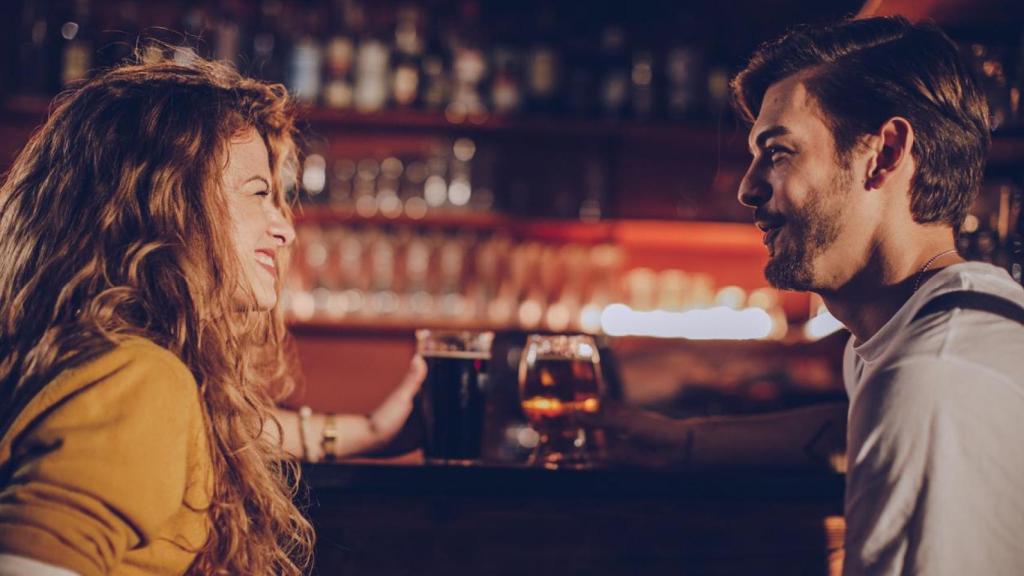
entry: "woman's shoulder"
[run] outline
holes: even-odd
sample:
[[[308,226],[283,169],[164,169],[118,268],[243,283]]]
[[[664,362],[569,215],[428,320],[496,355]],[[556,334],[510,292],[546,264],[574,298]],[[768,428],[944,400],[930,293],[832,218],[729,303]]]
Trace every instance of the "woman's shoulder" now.
[[[142,409],[148,412],[160,410],[161,406],[168,408],[190,406],[199,407],[199,390],[194,376],[177,355],[148,339],[132,336],[116,342],[111,347],[76,366],[64,370],[38,392],[18,415],[7,433],[22,431],[40,417],[46,415],[63,406],[74,406],[77,412],[89,412],[117,406],[132,409]]]
[[[194,385],[195,380],[192,374],[180,358],[169,350],[146,338],[135,336],[129,336],[123,338],[111,349],[91,362],[97,370],[115,370],[128,366],[134,366],[158,368],[166,370],[173,379],[189,381]],[[88,369],[89,364],[81,366]]]
[[[128,382],[144,378],[147,385],[153,387],[175,387],[195,389],[196,383],[193,375],[179,357],[149,339],[135,336],[128,336],[115,343],[111,348],[89,360],[58,375],[50,388],[64,389],[65,393],[94,384],[105,379],[112,378]]]

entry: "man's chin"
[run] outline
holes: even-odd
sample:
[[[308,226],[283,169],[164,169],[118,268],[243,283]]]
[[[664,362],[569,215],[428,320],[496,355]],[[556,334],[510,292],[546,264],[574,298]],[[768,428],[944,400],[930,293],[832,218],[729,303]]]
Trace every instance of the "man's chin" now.
[[[802,262],[789,259],[776,255],[771,257],[764,270],[764,275],[771,286],[779,290],[807,291],[812,288],[812,276],[808,267]]]

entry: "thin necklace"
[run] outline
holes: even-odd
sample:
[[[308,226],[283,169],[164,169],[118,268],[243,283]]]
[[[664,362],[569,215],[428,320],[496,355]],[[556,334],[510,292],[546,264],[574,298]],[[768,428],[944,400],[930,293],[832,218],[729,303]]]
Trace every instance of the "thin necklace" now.
[[[918,290],[924,274],[936,260],[946,255],[957,252],[958,251],[954,248],[942,252],[930,258],[918,272],[916,276],[913,292],[914,294]]]

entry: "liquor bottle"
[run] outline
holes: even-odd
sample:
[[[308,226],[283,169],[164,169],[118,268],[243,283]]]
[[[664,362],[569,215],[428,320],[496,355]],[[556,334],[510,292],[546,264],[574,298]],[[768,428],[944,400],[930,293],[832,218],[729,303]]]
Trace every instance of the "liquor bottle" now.
[[[353,71],[356,53],[355,35],[362,30],[365,18],[361,5],[348,0],[336,0],[332,6],[332,31],[325,48],[325,56],[326,76],[323,97],[324,104],[330,108],[349,109],[354,106],[354,90]]]
[[[354,97],[355,108],[360,112],[367,113],[381,110],[387,102],[389,94],[389,76],[388,72],[390,55],[388,46],[374,36],[361,40],[358,46],[356,61],[356,81]]]
[[[552,6],[544,5],[538,13],[538,19],[536,40],[527,52],[526,71],[526,83],[530,112],[544,114],[557,113],[561,89],[561,58],[554,39],[555,13]]]
[[[365,113],[380,111],[387,103],[390,93],[390,60],[391,56],[390,43],[384,42],[381,33],[386,29],[386,24],[382,24],[381,18],[368,18],[368,25],[363,31],[357,45],[356,57],[354,105],[357,111]]]
[[[93,51],[92,32],[90,18],[90,5],[89,0],[74,0],[72,18],[62,24],[60,30],[64,43],[62,47],[61,68],[61,83],[65,86],[77,81],[85,79],[92,67]]]
[[[603,67],[600,89],[601,110],[604,116],[610,118],[619,118],[624,115],[628,102],[630,77],[629,61],[625,46],[625,35],[622,29],[616,26],[607,26],[604,31],[601,40]]]
[[[482,46],[479,3],[475,0],[463,0],[460,5],[459,22],[447,39],[452,59],[450,100],[445,110],[446,117],[450,122],[459,123],[469,120],[479,124],[486,119],[488,111],[481,93],[481,85],[487,74],[487,63]]]
[[[448,98],[449,89],[444,56],[439,52],[428,52],[422,60],[422,78],[421,101],[424,108],[431,110],[439,110],[443,109]]]
[[[411,5],[405,5],[398,10],[394,41],[395,62],[392,73],[392,98],[395,105],[399,107],[411,107],[417,103],[420,87],[420,60],[423,54],[424,48],[422,29],[422,13],[418,7]]]
[[[704,79],[704,60],[702,51],[693,46],[685,45],[677,45],[669,50],[666,59],[666,100],[667,116],[673,120],[681,120],[693,118],[703,106],[704,92],[707,83]]]
[[[639,50],[633,54],[630,78],[631,86],[631,105],[633,116],[641,120],[649,120],[655,113],[654,61],[653,53],[646,50]]]
[[[59,55],[54,50],[58,43],[52,41],[54,32],[50,16],[51,3],[46,0],[22,3],[21,21],[17,60],[17,64],[14,68],[16,76],[16,85],[19,92],[27,94],[52,94],[58,87],[58,74],[55,73],[58,67]]]
[[[279,30],[279,23],[282,17],[283,7],[280,0],[262,0],[259,6],[259,14],[252,40],[252,74],[271,82],[282,82],[285,76],[283,58],[285,40]]]
[[[323,47],[320,40],[319,25],[322,19],[318,11],[307,5],[304,9],[304,23],[301,27],[296,39],[292,46],[287,86],[297,101],[309,104],[315,104],[320,96],[321,90],[323,67]],[[295,30],[289,27],[290,32]]]
[[[595,114],[598,99],[596,97],[598,82],[597,70],[599,63],[594,56],[599,52],[595,48],[596,43],[592,40],[591,35],[581,34],[568,37],[565,62],[566,75],[565,100],[565,108],[571,116],[582,117],[589,117]]]
[[[495,113],[502,115],[513,115],[521,112],[523,101],[521,78],[518,56],[513,49],[497,45],[492,52],[492,61],[493,71],[491,84],[490,101]]]
[[[727,66],[721,63],[715,63],[708,68],[707,73],[707,109],[709,114],[715,118],[719,118],[723,115],[729,113],[730,109],[729,71]]]
[[[422,107],[432,111],[441,111],[447,105],[450,91],[449,80],[449,69],[451,64],[449,48],[450,44],[450,32],[451,24],[441,19],[437,12],[425,13],[426,28],[430,33],[424,35],[425,47],[424,54],[421,60],[421,72],[419,101]]]
[[[238,67],[243,44],[245,38],[243,28],[243,8],[237,0],[219,3],[215,18],[214,27],[215,36],[214,38],[213,59]]]

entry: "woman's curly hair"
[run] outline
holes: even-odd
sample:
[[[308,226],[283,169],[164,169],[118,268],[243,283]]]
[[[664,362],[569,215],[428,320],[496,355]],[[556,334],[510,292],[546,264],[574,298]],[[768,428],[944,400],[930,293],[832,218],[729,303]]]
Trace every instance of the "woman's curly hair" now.
[[[123,64],[100,73],[56,98],[48,119],[17,157],[0,192],[0,397],[0,431],[5,430],[25,404],[60,372],[98,357],[128,336],[142,336],[173,352],[188,366],[199,384],[214,473],[209,537],[190,568],[189,574],[301,574],[311,563],[313,531],[294,503],[298,471],[282,452],[268,383],[282,375],[280,346],[284,333],[280,312],[246,310],[238,305],[242,274],[233,244],[221,182],[231,140],[255,129],[268,147],[277,206],[290,218],[284,182],[294,180],[297,167],[293,110],[284,87],[245,78],[226,65],[197,58],[186,64],[164,61]],[[266,434],[267,426],[276,426],[278,434]]]

